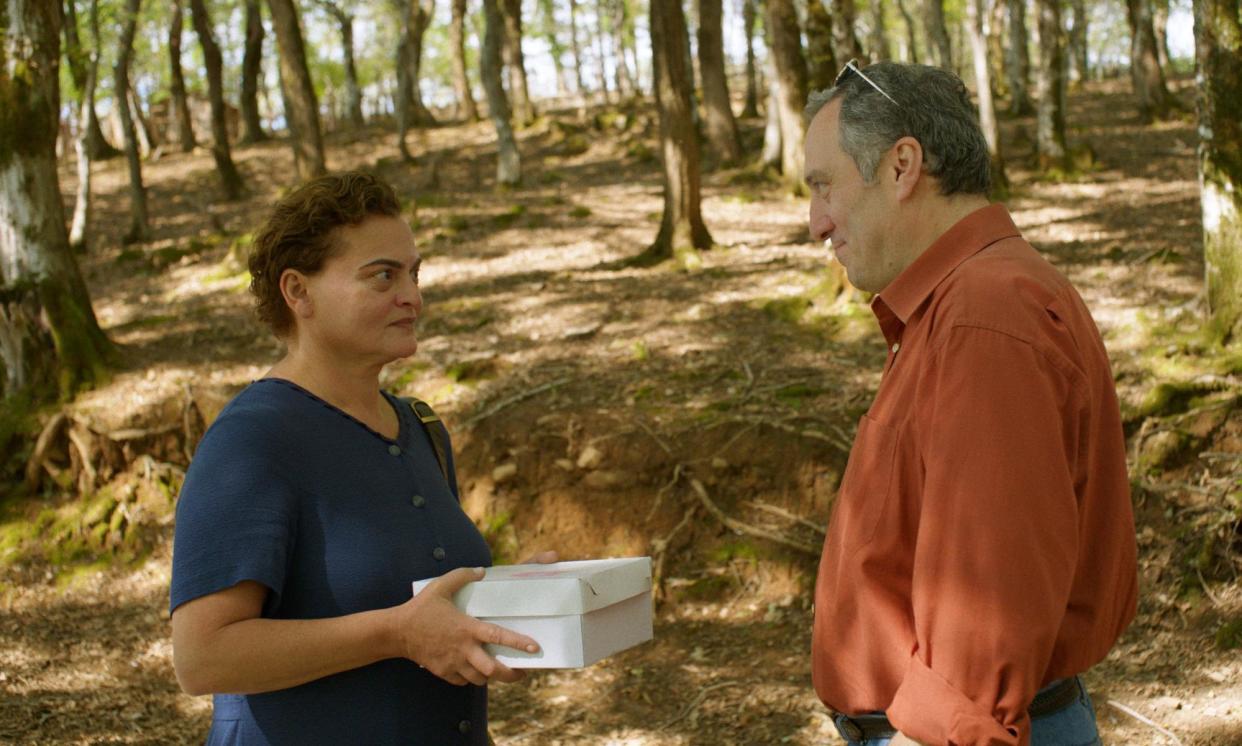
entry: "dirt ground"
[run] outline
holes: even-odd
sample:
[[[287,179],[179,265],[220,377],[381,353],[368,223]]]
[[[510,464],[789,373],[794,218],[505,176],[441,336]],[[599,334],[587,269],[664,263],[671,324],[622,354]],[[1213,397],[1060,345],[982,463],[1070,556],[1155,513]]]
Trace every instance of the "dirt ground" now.
[[[854,430],[878,383],[885,350],[863,298],[836,292],[839,275],[824,247],[808,242],[804,204],[752,169],[719,169],[705,173],[703,214],[717,244],[696,270],[617,268],[654,238],[663,204],[652,113],[640,110],[556,113],[521,134],[525,187],[504,193],[494,190],[494,149],[488,124],[436,128],[411,138],[417,164],[401,164],[391,129],[328,137],[331,168],[372,167],[397,185],[423,250],[426,309],[419,355],[386,370],[386,386],[432,401],[453,432],[465,507],[487,536],[499,561],[516,561],[538,549],[556,549],[566,558],[652,554],[660,593],[654,641],[584,670],[534,673],[518,685],[492,687],[492,732],[499,744],[815,744],[840,742],[810,683],[811,594],[820,541]],[[1238,369],[1199,370],[1213,361],[1194,335],[1204,312],[1192,120],[1141,127],[1124,83],[1110,80],[1070,96],[1071,141],[1094,151],[1095,166],[1062,182],[1040,181],[1026,164],[1035,130],[1031,118],[1004,121],[1013,214],[1028,238],[1072,279],[1097,317],[1112,357],[1133,451],[1142,591],[1138,618],[1106,661],[1087,674],[1106,744],[1242,744],[1242,588],[1237,575],[1242,543],[1223,506],[1238,489],[1242,443]],[[155,238],[145,245],[121,246],[128,206],[123,162],[99,165],[92,247],[82,262],[101,323],[124,351],[125,363],[110,382],[76,399],[71,412],[100,431],[152,428],[191,412],[183,437],[189,441],[229,396],[273,363],[280,349],[250,316],[245,274],[227,261],[228,248],[251,231],[293,170],[287,145],[273,141],[234,150],[251,195],[237,203],[219,203],[209,152],[167,155],[145,164]],[[133,523],[141,546],[64,564],[0,540],[0,743],[200,743],[210,722],[210,700],[180,694],[172,675],[167,606],[172,500]],[[132,442],[156,455],[114,478],[148,481],[155,461],[184,467],[186,443],[166,434]],[[40,497],[3,502],[0,527],[73,507],[65,491],[45,488]],[[1196,381],[1200,398],[1173,410],[1145,410],[1157,382]],[[1142,468],[1171,433],[1187,435],[1159,469]],[[777,541],[723,527],[708,502],[742,526],[778,537]],[[744,138],[757,153],[761,122],[746,122]],[[60,184],[72,204],[73,164],[65,163]]]

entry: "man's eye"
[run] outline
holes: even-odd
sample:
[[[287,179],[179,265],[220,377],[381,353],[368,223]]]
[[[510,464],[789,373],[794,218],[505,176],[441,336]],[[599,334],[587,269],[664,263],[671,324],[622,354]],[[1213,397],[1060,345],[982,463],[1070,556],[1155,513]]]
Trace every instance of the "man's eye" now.
[[[379,271],[373,276],[379,279],[385,281],[390,281],[393,276],[392,269],[383,269]]]

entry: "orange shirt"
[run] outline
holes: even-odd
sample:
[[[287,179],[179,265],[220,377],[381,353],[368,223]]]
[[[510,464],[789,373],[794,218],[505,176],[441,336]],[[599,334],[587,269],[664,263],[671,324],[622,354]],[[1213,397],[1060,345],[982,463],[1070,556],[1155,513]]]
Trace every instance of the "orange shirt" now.
[[[1028,744],[1028,705],[1042,685],[1082,672],[1104,657],[1137,610],[1136,545],[1119,411],[1105,348],[1089,312],[1069,282],[1022,239],[1004,206],[994,205],[979,210],[954,225],[874,299],[872,306],[890,348],[879,391],[859,427],[828,530],[817,579],[812,657],[814,686],[823,703],[848,715],[882,710],[902,733],[926,744]]]

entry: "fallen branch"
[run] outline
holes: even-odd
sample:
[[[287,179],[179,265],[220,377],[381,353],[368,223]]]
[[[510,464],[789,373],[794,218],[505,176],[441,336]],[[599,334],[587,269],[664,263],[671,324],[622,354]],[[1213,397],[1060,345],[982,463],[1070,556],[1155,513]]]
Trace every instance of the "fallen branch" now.
[[[659,727],[659,730],[665,730],[689,716],[703,701],[710,692],[724,688],[736,686],[740,686],[743,682],[733,681],[721,682],[702,688],[691,702],[682,709],[679,714]]]
[[[636,421],[641,428],[656,442],[665,453],[671,456],[673,455],[672,451],[658,435],[644,422],[640,419],[636,419]]]
[[[465,421],[462,427],[469,428],[481,421],[512,405],[543,392],[560,387],[572,379],[565,377],[533,388],[502,400],[491,407]]]
[[[1153,728],[1166,736],[1179,746],[1182,746],[1182,742],[1175,734],[1131,708],[1114,700],[1109,699],[1106,704],[1108,704],[1121,712]]]
[[[686,511],[681,520],[665,537],[652,539],[653,566],[652,583],[657,601],[662,600],[664,595],[662,583],[664,566],[668,548],[674,538],[689,522],[698,508],[698,504],[692,504]]]
[[[37,489],[41,474],[43,468],[53,441],[60,431],[68,422],[66,412],[62,411],[55,414],[48,422],[38,436],[31,456],[26,466],[25,477],[27,489],[32,492]]]
[[[673,474],[671,478],[657,493],[657,495],[643,523],[649,523],[660,505],[665,495],[680,479],[683,468],[682,463],[677,463],[674,468]]]
[[[727,516],[711,499],[702,483],[698,480],[691,478],[690,483],[692,488],[708,511],[728,528],[737,532],[759,537],[815,557],[820,556],[822,548],[810,545],[785,536],[777,532],[745,523]]]
[[[814,531],[822,538],[825,534],[825,530],[823,526],[800,516],[796,515],[777,506],[758,501],[747,501],[747,504],[761,510],[795,522],[808,528]]]

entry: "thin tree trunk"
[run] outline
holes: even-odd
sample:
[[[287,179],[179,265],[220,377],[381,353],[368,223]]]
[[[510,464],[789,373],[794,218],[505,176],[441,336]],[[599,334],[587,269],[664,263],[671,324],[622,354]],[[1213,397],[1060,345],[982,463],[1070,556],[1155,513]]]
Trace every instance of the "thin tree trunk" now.
[[[745,76],[746,84],[744,109],[741,115],[744,118],[756,118],[758,114],[758,92],[756,62],[753,43],[757,18],[756,9],[757,0],[743,0],[743,19],[746,48],[746,59]]]
[[[733,116],[725,72],[722,27],[722,0],[700,0],[699,39],[698,51],[703,79],[703,117],[707,138],[715,152],[725,162],[741,161],[742,153],[736,122]]]
[[[246,30],[241,80],[240,107],[242,129],[239,144],[251,143],[266,140],[268,136],[262,126],[258,103],[258,93],[261,74],[262,51],[264,34],[262,22],[260,0],[245,0],[246,11],[245,16]]]
[[[1069,34],[1069,53],[1075,80],[1081,84],[1086,82],[1089,76],[1088,61],[1088,29],[1089,15],[1085,0],[1071,0],[1072,24]]]
[[[807,68],[801,45],[799,24],[792,0],[766,0],[767,22],[771,44],[771,55],[780,84],[779,109],[782,148],[781,171],[788,186],[799,194],[805,189],[802,179],[805,133],[802,112],[807,96]]]
[[[135,127],[135,132],[138,138],[140,156],[145,159],[153,154],[158,143],[154,135],[148,119],[144,113],[137,95],[131,84],[127,99]]]
[[[337,23],[341,39],[344,60],[346,91],[346,118],[351,128],[360,129],[365,126],[362,108],[362,99],[355,60],[353,28],[354,16],[340,6],[330,0],[317,0],[319,5]]]
[[[79,96],[78,101],[80,106],[86,78],[86,59],[91,53],[98,58],[101,53],[100,39],[97,33],[93,35],[91,52],[87,53],[80,42],[78,33],[75,0],[65,0],[65,18],[64,31],[66,47],[65,55],[70,67],[70,77]],[[110,159],[121,155],[122,151],[112,146],[104,136],[93,103],[84,124],[88,132],[90,157],[95,161]]]
[[[906,40],[907,54],[906,61],[912,64],[918,64],[920,59],[917,41],[916,24],[906,4],[907,0],[896,0],[899,12],[903,19],[906,32]]]
[[[783,94],[781,90],[780,77],[776,69],[773,55],[767,54],[765,61],[767,92],[765,107],[765,121],[764,136],[760,159],[760,163],[766,167],[770,166],[779,170],[783,151],[782,140],[781,114]]]
[[[1210,328],[1222,342],[1236,340],[1242,332],[1242,156],[1242,53],[1242,17],[1236,0],[1193,0],[1197,69],[1197,110],[1200,139],[1198,164],[1204,233],[1204,264]]]
[[[407,51],[406,62],[410,79],[410,84],[407,89],[412,109],[412,124],[419,126],[432,126],[436,123],[434,117],[424,103],[420,86],[425,34],[431,23],[435,7],[435,0],[402,0],[409,3],[410,15],[406,26],[408,33],[406,37]]]
[[[1006,60],[1006,68],[1010,93],[1009,110],[1011,115],[1020,116],[1032,113],[1035,109],[1029,93],[1030,66],[1029,42],[1026,19],[1026,0],[1007,0],[1009,20],[1009,37]]]
[[[177,142],[182,152],[189,152],[194,149],[196,142],[189,111],[181,62],[181,45],[183,29],[183,5],[181,0],[172,0],[172,14],[169,35],[170,71],[170,105],[173,122],[172,130],[175,134]]]
[[[596,32],[594,36],[596,45],[597,77],[600,89],[606,102],[611,100],[606,68],[606,56],[604,48],[604,35],[601,21],[603,17],[602,8],[602,0],[595,0]]]
[[[967,5],[968,22],[981,128],[987,144],[991,164],[992,194],[1002,197],[1009,191],[997,120],[992,96],[991,71],[988,56],[988,46],[984,26],[984,17],[987,10],[986,0],[968,0]]]
[[[629,15],[626,0],[609,0],[611,8],[611,25],[612,37],[617,56],[615,68],[616,84],[618,92],[624,96],[632,95],[636,92],[637,88],[634,78],[631,74],[626,56],[627,45],[626,40],[629,34],[632,21]],[[723,65],[721,69],[723,75]]]
[[[98,0],[91,0],[89,15],[89,24],[94,45],[86,62],[86,77],[79,105],[78,132],[75,141],[78,183],[69,241],[70,248],[81,253],[87,249],[86,233],[89,226],[92,203],[91,193],[92,160],[90,152],[90,131],[86,124],[94,107],[95,91],[98,78],[99,58],[99,39]]]
[[[554,0],[538,0],[539,20],[538,27],[546,44],[548,45],[555,71],[557,96],[564,96],[568,94],[569,88],[566,69],[563,57],[567,49],[560,40],[555,15],[555,5]]]
[[[286,89],[287,117],[291,133],[291,141],[298,177],[305,180],[327,172],[315,92],[307,65],[303,41],[294,0],[267,0],[277,40],[282,81]]]
[[[1169,0],[1153,0],[1153,27],[1155,36],[1157,56],[1162,70],[1169,71],[1171,66],[1168,43]]]
[[[887,26],[885,0],[873,0],[872,7],[872,27],[869,44],[871,48],[874,61],[891,60],[893,56],[888,34]]]
[[[212,153],[224,198],[229,201],[239,198],[244,190],[242,179],[231,157],[223,92],[222,65],[222,54],[216,41],[211,19],[204,0],[190,0],[192,21],[202,49],[205,65],[211,111],[212,133]]]
[[[1005,49],[1004,32],[1006,25],[1006,11],[1005,0],[991,0],[990,12],[987,37],[989,69],[994,99],[1006,97],[1009,93],[1004,67]]]
[[[664,179],[664,209],[660,230],[653,244],[632,261],[639,265],[649,265],[674,257],[687,266],[698,264],[697,251],[710,249],[713,241],[701,217],[698,143],[690,110],[692,88],[684,60],[689,53],[686,47],[688,34],[680,2],[651,2],[650,13],[654,87],[660,122],[660,132]]]
[[[947,70],[953,70],[952,47],[945,22],[943,0],[924,0],[924,19],[927,38],[927,45],[936,65]]]
[[[1153,29],[1151,0],[1127,0],[1127,17],[1131,33],[1131,74],[1133,89],[1138,101],[1139,114],[1142,122],[1149,123],[1157,119],[1166,119],[1176,106],[1166,86],[1165,77],[1157,56],[1155,35]]]
[[[577,87],[579,94],[585,98],[587,91],[583,77],[582,54],[578,33],[577,12],[578,0],[568,0],[570,13],[571,43]]]
[[[513,112],[519,126],[526,126],[534,120],[535,112],[529,93],[522,45],[521,0],[499,0],[498,8],[502,14],[504,25],[504,50],[510,82],[510,93],[513,99]]]
[[[128,75],[141,0],[127,0],[123,10],[121,35],[118,44],[118,58],[114,66],[114,77],[113,96],[120,118],[124,137],[125,152],[128,166],[130,190],[130,225],[122,240],[128,242],[146,241],[150,235],[145,187],[142,178],[138,139],[132,114],[126,95],[130,87]]]
[[[857,15],[854,0],[832,0],[832,10],[833,36],[835,57],[843,62],[852,59],[863,60],[864,54],[855,30]],[[813,2],[822,4],[823,0],[807,0]]]
[[[6,4],[0,38],[0,100],[7,102],[0,118],[0,141],[7,145],[0,153],[0,399],[33,393],[40,400],[50,392],[37,388],[54,381],[62,398],[101,378],[115,351],[99,327],[85,285],[69,247],[57,174],[55,151],[59,116],[60,6],[36,0],[12,0]]]
[[[823,90],[831,86],[838,71],[838,66],[833,47],[833,21],[821,0],[808,0],[806,18],[807,55],[809,64],[808,79],[809,90],[816,91]]]
[[[1069,158],[1066,133],[1065,112],[1066,67],[1064,45],[1064,32],[1060,14],[1059,0],[1036,0],[1036,8],[1038,15],[1038,45],[1040,52],[1036,78],[1037,153],[1040,168],[1046,171],[1057,169],[1063,171],[1069,171]]]
[[[451,18],[449,33],[452,68],[454,86],[462,117],[469,123],[479,120],[479,112],[471,91],[466,65],[464,23],[468,0],[451,0]],[[559,69],[559,60],[556,65]],[[558,84],[560,79],[558,72]]]
[[[503,33],[503,21],[497,4],[502,0],[483,0],[485,31],[480,57],[480,72],[488,102],[489,114],[497,131],[498,149],[497,184],[501,187],[515,187],[521,180],[520,156],[513,133],[509,103],[501,81],[501,37]]]

